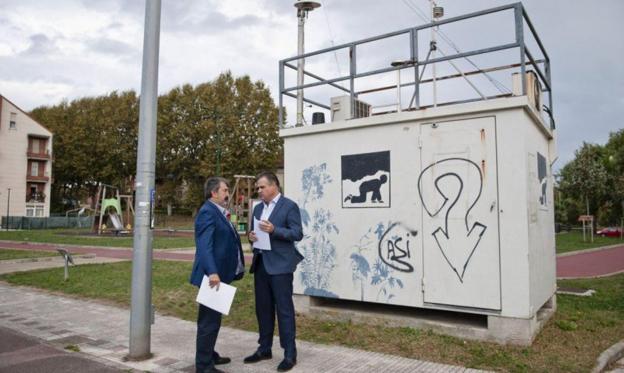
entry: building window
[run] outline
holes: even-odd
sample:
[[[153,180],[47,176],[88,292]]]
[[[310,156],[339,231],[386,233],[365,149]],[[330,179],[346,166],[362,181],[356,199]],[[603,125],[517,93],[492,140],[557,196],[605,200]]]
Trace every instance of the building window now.
[[[44,211],[43,206],[36,206],[35,212],[35,216],[38,217],[43,217],[44,213]]]
[[[34,153],[40,153],[39,147],[40,141],[39,143],[39,139],[32,139],[32,147],[31,152]]]
[[[34,215],[34,206],[26,206],[26,216],[29,217],[33,217]]]
[[[10,124],[9,129],[16,129],[16,120],[17,114],[12,112],[11,114],[10,112]]]
[[[37,162],[32,162],[31,165],[31,176],[39,176],[38,173],[39,167],[39,163]]]

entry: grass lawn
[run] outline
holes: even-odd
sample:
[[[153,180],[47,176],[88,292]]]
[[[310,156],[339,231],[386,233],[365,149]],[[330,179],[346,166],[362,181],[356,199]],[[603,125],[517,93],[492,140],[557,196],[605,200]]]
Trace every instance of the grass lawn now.
[[[563,232],[556,235],[556,250],[557,254],[574,251],[619,244],[624,245],[624,241],[619,239],[620,238],[604,237],[594,235],[594,243],[590,242],[590,236],[586,237],[586,242],[583,241],[583,235],[581,231],[571,231],[569,232]]]
[[[116,237],[112,236],[88,236],[82,235],[90,230],[50,229],[47,230],[0,231],[0,240],[8,240],[30,242],[38,242],[62,244],[70,244],[96,246],[121,247],[133,247],[133,236],[127,236]],[[190,247],[194,247],[194,237],[154,237],[154,249],[168,249]]]
[[[0,260],[5,260],[24,259],[33,258],[59,256],[59,254],[55,252],[28,251],[24,250],[13,250],[0,248]]]
[[[323,321],[301,315],[297,316],[298,339],[328,344],[335,344],[438,362],[491,370],[521,372],[588,372],[601,352],[621,339],[624,334],[624,273],[610,278],[559,281],[559,286],[592,288],[598,292],[590,298],[562,295],[558,296],[558,312],[539,335],[531,347],[500,346],[496,344],[468,341],[417,329],[358,325],[347,322]],[[72,267],[72,275],[69,282],[62,282],[62,268],[5,275],[0,278],[13,284],[39,287],[82,297],[104,299],[125,306],[129,306],[131,263],[122,263]],[[153,300],[159,312],[192,321],[196,319],[197,306],[194,301],[197,290],[187,283],[192,263],[155,261],[153,269]],[[223,319],[223,325],[251,331],[257,330],[254,312],[253,279],[248,273],[244,279],[234,284],[239,288],[231,314]]]

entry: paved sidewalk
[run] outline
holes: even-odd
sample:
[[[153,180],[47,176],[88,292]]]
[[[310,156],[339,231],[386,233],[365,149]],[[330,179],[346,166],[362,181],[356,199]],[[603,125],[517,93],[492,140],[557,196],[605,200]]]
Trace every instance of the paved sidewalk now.
[[[78,345],[80,351],[132,369],[145,370],[155,373],[194,372],[195,335],[196,323],[157,314],[156,322],[152,327],[151,344],[154,357],[144,362],[123,362],[128,349],[129,310],[85,300],[64,297],[25,287],[14,287],[0,281],[0,327],[8,328],[59,345]],[[320,345],[298,340],[298,363],[292,372],[478,372],[471,369],[422,361],[384,354],[357,350],[338,346]],[[218,367],[228,372],[275,372],[282,355],[277,337],[273,349],[275,358],[254,364],[242,364],[243,357],[255,351],[257,334],[230,328],[222,327],[217,344],[218,353],[232,358],[232,363]]]
[[[32,258],[28,259],[0,260],[0,274],[4,274],[18,272],[22,272],[41,269],[64,267],[64,259],[60,255],[56,257]],[[101,257],[91,254],[85,254],[81,255],[73,256],[74,265],[90,264],[109,263],[124,261],[127,259],[120,259]],[[73,265],[69,265],[69,270],[71,274]]]
[[[65,373],[70,372],[93,373],[114,373],[121,372],[121,367],[111,366],[112,362],[99,360],[85,354],[64,350],[64,346],[57,346],[23,334],[13,330],[0,327],[0,373]]]

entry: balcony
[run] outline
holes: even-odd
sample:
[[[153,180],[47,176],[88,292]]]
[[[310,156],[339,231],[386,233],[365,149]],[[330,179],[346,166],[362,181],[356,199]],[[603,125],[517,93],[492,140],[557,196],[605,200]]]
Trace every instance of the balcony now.
[[[28,159],[41,160],[48,160],[50,159],[50,155],[48,150],[44,151],[46,152],[41,152],[35,153],[29,150],[28,152],[27,150],[27,157]]]
[[[45,193],[41,192],[38,192],[34,193],[30,193],[32,194],[26,196],[26,203],[45,203]]]
[[[50,178],[47,176],[37,176],[27,175],[26,180],[28,182],[42,183],[46,183],[48,182]]]

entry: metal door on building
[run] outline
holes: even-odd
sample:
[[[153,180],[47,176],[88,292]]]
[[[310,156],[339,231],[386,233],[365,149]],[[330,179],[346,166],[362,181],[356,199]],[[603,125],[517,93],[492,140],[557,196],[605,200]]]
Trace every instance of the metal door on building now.
[[[423,299],[425,303],[497,310],[501,309],[500,286],[500,260],[496,142],[496,126],[495,117],[483,117],[464,120],[422,124],[420,133],[421,167],[418,182],[418,191],[422,206],[423,274]]]

